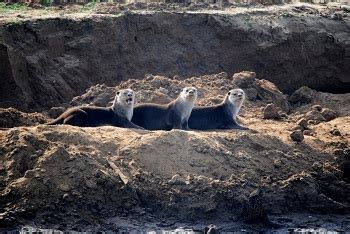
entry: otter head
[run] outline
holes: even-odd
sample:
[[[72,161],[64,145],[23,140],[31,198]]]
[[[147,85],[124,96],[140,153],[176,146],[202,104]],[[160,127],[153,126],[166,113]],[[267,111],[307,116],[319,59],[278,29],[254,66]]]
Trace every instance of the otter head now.
[[[245,94],[243,90],[241,89],[231,89],[227,94],[226,99],[231,103],[236,106],[240,106],[243,102],[245,98]]]
[[[118,91],[116,96],[115,99],[115,103],[117,103],[124,106],[128,106],[133,107],[135,99],[135,94],[133,90],[129,89],[123,89]]]
[[[194,87],[185,87],[180,94],[180,98],[182,98],[184,100],[189,101],[194,103],[196,100],[198,95],[197,93],[197,89]]]
[[[112,106],[112,110],[116,113],[122,116],[124,116],[129,120],[131,120],[133,114],[133,110],[135,99],[135,93],[133,90],[129,89],[121,89],[123,90],[119,90],[116,95]]]

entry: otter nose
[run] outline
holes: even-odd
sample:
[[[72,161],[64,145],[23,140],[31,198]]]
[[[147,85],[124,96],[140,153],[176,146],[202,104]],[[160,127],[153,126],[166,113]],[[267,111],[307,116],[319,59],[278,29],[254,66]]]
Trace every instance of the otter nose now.
[[[238,97],[242,97],[242,94],[238,94]]]
[[[190,90],[189,92],[190,94],[194,94],[194,90]]]
[[[128,95],[128,97],[132,97],[132,93],[128,93],[127,97]]]

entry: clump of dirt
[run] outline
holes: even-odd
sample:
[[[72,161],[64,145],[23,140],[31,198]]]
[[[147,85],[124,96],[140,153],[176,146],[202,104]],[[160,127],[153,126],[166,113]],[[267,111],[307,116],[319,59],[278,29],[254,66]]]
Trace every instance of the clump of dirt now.
[[[31,126],[46,123],[48,118],[44,115],[40,113],[34,112],[36,113],[25,113],[13,108],[9,108],[3,109],[5,108],[0,108],[0,128],[9,128],[21,126]]]
[[[91,86],[83,95],[73,98],[71,105],[90,104],[104,106],[108,105],[119,88],[133,88],[136,92],[138,102],[151,102],[163,103],[174,99],[184,86],[196,86],[199,90],[198,105],[212,105],[220,102],[228,90],[237,87],[237,76],[252,81],[244,89],[260,93],[256,99],[246,100],[239,115],[239,122],[251,129],[247,131],[231,130],[201,131],[146,131],[111,127],[83,128],[68,126],[49,126],[17,127],[0,132],[0,200],[0,222],[2,226],[24,224],[31,222],[40,226],[85,230],[92,227],[108,230],[117,230],[121,226],[110,220],[127,217],[158,223],[160,227],[172,227],[182,220],[194,221],[203,220],[237,221],[248,222],[257,221],[270,226],[267,215],[279,215],[294,212],[300,213],[311,212],[317,214],[327,213],[350,214],[350,201],[348,196],[350,189],[348,167],[349,169],[350,94],[332,94],[313,91],[313,96],[308,104],[291,103],[289,112],[279,119],[264,119],[263,110],[267,104],[281,105],[289,99],[272,84],[266,86],[267,81],[261,80],[252,72],[241,72],[231,77],[226,73],[222,73],[184,79],[178,76],[172,78],[147,74],[144,79],[131,79],[113,87],[102,85]],[[310,111],[321,111],[327,107],[339,113],[337,117],[329,121],[315,122],[302,121]],[[289,136],[295,127],[302,128],[305,136],[302,142],[294,142]],[[273,87],[274,92],[269,92],[266,87]],[[270,95],[265,100],[264,91]]]

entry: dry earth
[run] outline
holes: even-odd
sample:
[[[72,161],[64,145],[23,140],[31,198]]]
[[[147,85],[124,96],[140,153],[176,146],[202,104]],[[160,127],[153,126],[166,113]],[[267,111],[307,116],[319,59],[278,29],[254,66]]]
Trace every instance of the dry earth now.
[[[231,76],[235,73],[244,70],[255,71],[261,78],[274,82],[281,91],[289,94],[304,85],[317,90],[335,93],[347,93],[350,89],[350,29],[349,6],[341,5],[329,5],[321,6],[306,4],[271,6],[250,6],[228,5],[221,9],[216,6],[201,4],[132,4],[126,5],[103,3],[92,7],[74,6],[65,6],[0,13],[0,107],[11,107],[27,112],[46,110],[51,107],[67,103],[74,97],[80,95],[88,88],[98,83],[112,86],[131,78],[139,78],[147,74],[187,77],[226,72]]]
[[[350,230],[350,224],[350,169],[350,93],[342,94],[323,93],[303,87],[291,95],[285,95],[271,82],[257,78],[253,72],[244,72],[231,76],[223,72],[218,74],[193,77],[187,79],[148,75],[142,79],[125,81],[114,87],[103,85],[92,86],[82,95],[74,98],[69,105],[90,104],[104,106],[111,102],[116,90],[127,87],[134,89],[137,93],[138,102],[152,101],[163,104],[176,97],[180,89],[188,85],[199,88],[198,105],[209,105],[218,103],[229,89],[241,86],[246,92],[248,97],[239,116],[239,121],[251,129],[247,131],[230,130],[214,131],[148,131],[125,129],[108,126],[93,128],[82,128],[70,126],[46,126],[39,123],[59,114],[62,109],[57,108],[46,112],[26,114],[13,109],[1,109],[1,127],[7,128],[0,131],[0,226],[17,226],[21,224],[63,229],[86,230],[120,230],[171,229],[184,222],[209,224],[210,222],[218,224],[219,230],[264,230],[274,228],[322,226],[330,222],[335,230]],[[264,119],[264,109],[267,104],[274,104],[277,114],[276,119]],[[297,129],[304,130],[304,141],[296,142],[291,139],[290,133]],[[297,127],[300,119],[306,119],[307,126]],[[334,116],[330,114],[329,109],[337,112]],[[266,214],[270,216],[271,224],[266,218]],[[230,222],[229,226],[220,224]]]

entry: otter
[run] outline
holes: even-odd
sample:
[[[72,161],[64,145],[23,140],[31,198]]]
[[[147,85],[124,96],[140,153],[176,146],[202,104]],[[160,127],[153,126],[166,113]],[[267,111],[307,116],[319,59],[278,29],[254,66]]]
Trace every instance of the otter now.
[[[66,124],[83,127],[94,127],[106,125],[110,125],[118,127],[129,128],[143,129],[142,127],[138,126],[131,122],[133,111],[135,96],[134,90],[129,89],[123,89],[118,91],[113,102],[112,106],[108,107],[86,106],[81,106],[70,108],[67,110],[57,118],[51,122],[47,123],[47,125]]]
[[[191,113],[193,107],[197,98],[197,89],[193,87],[185,87],[181,92],[178,97],[178,98],[167,104],[163,105],[152,103],[146,103],[138,105],[134,109],[134,113],[132,118],[132,122],[148,130],[165,130],[169,131],[172,129],[182,129],[189,130],[188,123],[188,119]]]
[[[247,130],[248,128],[239,125],[236,120],[237,115],[240,109],[245,98],[245,92],[241,89],[231,89],[227,94],[224,99],[222,103],[217,105],[206,107],[199,107],[201,106],[194,107],[191,114],[188,122],[191,129],[201,130],[224,129],[236,129]]]

